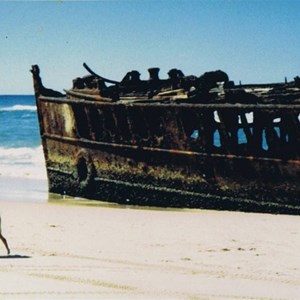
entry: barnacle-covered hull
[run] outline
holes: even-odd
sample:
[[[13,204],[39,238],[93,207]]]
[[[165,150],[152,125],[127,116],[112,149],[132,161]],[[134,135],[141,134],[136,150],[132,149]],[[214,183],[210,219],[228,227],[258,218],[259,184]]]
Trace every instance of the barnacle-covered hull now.
[[[300,214],[300,147],[300,105],[298,101],[297,88],[292,87],[293,92],[288,93],[288,101],[261,101],[257,103],[241,103],[236,101],[228,101],[232,89],[227,91],[227,101],[212,101],[205,103],[181,95],[172,98],[167,90],[152,99],[131,96],[112,100],[97,93],[86,92],[86,88],[78,89],[74,88],[65,95],[60,95],[53,91],[41,87],[38,74],[33,70],[41,135],[44,151],[50,192],[119,203],[167,207],[186,207]]]

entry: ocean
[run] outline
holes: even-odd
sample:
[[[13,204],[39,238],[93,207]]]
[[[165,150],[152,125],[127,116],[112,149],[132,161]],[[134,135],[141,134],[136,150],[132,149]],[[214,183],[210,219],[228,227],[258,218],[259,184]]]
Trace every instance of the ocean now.
[[[32,199],[45,201],[47,197],[47,184],[45,163],[41,143],[34,95],[0,95],[0,198],[7,200],[10,199],[21,200]]]

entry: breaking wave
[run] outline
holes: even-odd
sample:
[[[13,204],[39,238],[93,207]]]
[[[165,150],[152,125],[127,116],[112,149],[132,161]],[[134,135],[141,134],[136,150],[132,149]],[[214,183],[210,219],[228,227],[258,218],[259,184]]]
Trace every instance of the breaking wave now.
[[[0,176],[19,177],[29,178],[44,179],[46,178],[46,172],[45,163],[42,146],[32,148],[26,147],[14,148],[10,148],[0,147]]]
[[[5,112],[12,111],[36,111],[37,109],[35,105],[21,105],[17,104],[12,106],[0,108],[0,111],[7,111]]]

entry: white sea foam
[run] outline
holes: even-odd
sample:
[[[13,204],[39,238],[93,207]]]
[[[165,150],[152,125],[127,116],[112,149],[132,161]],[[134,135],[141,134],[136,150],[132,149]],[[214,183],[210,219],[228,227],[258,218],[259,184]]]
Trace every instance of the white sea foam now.
[[[254,115],[253,117],[253,112],[249,112],[251,113],[245,113],[245,117],[247,121],[248,125],[249,124],[253,123]],[[218,123],[222,122],[220,120],[220,118],[217,111],[214,111],[214,118],[217,123]],[[239,124],[242,124],[241,118],[239,114],[238,119]]]
[[[0,108],[0,111],[36,111],[37,109],[38,108],[34,105],[14,105],[12,106]]]
[[[15,148],[6,148],[0,147],[0,176],[18,177],[25,178],[46,179],[46,173],[45,162],[43,154],[42,146],[32,148],[27,147]]]

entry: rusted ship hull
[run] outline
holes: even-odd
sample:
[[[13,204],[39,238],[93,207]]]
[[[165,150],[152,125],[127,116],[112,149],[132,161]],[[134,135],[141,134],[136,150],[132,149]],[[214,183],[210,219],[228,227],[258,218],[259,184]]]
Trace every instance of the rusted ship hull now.
[[[126,204],[168,207],[186,207],[281,213],[300,214],[300,195],[299,126],[300,104],[248,104],[212,103],[208,104],[179,102],[173,101],[171,103],[138,101],[134,102],[122,101],[109,102],[63,96],[49,96],[37,93],[37,104],[42,140],[45,156],[50,192],[74,196]]]

